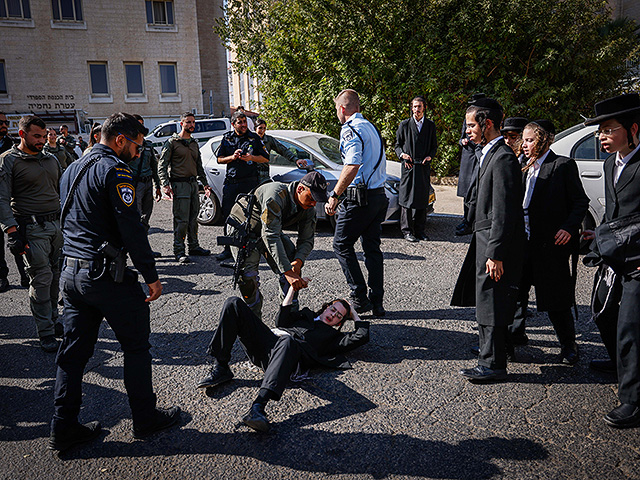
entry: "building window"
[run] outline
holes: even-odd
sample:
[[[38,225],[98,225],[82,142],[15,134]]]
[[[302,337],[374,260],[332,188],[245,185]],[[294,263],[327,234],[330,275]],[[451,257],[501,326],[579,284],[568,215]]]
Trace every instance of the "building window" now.
[[[107,69],[107,62],[95,63],[90,63],[89,66],[90,81],[91,87],[91,94],[94,96],[109,96],[109,89]]]
[[[174,25],[174,18],[173,1],[155,1],[145,0],[146,7],[147,23],[153,25]]]
[[[140,63],[125,63],[126,91],[128,96],[140,96],[144,95],[144,88],[142,64]]]
[[[0,0],[0,19],[30,19],[31,17],[30,9],[28,0]]]
[[[0,61],[0,95],[7,95],[8,93],[7,85],[6,80],[5,63],[4,61]]]
[[[177,69],[175,63],[165,63],[163,64],[159,64],[160,79],[161,89],[161,94],[165,96],[175,96],[178,94],[177,81]]]

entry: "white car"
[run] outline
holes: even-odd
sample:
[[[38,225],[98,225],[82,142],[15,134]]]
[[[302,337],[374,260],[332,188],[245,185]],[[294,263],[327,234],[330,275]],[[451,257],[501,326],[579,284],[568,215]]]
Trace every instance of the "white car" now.
[[[270,152],[270,174],[273,180],[277,181],[288,182],[299,180],[311,169],[317,170],[326,178],[329,192],[333,189],[341,173],[342,165],[338,140],[322,134],[303,131],[283,130],[273,130],[268,133],[296,155],[297,159],[305,159],[310,166],[305,169],[299,167],[275,152]],[[211,139],[200,148],[204,168],[209,184],[213,190],[212,198],[206,198],[202,193],[198,222],[203,225],[212,225],[221,221],[221,205],[223,184],[226,172],[226,165],[218,165],[215,153],[222,139],[222,135]],[[398,196],[399,178],[389,172],[393,167],[392,162],[387,162],[388,177],[385,186],[385,191],[389,200],[389,205],[386,218],[384,223],[399,223],[400,209],[398,203]],[[323,203],[315,205],[318,219],[327,219]],[[435,192],[431,187],[428,214],[432,213],[435,200]],[[329,217],[330,222],[334,223],[334,217]]]

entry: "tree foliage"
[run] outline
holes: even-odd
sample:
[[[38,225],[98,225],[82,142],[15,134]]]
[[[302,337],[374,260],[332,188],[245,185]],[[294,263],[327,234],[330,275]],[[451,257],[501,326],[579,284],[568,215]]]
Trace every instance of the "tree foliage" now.
[[[361,94],[364,115],[378,126],[386,139],[390,157],[398,123],[409,115],[408,100],[419,94],[427,99],[427,116],[437,124],[439,152],[432,165],[439,176],[456,170],[459,154],[457,142],[468,98],[475,92],[483,92],[500,100],[507,115],[552,119],[560,130],[581,121],[580,114],[591,115],[594,101],[629,88],[629,65],[639,62],[640,43],[632,21],[611,21],[606,1],[594,0],[228,0],[223,19],[215,29],[238,57],[233,68],[251,73],[259,82],[263,100],[261,110],[273,126],[311,130],[337,136],[340,127],[336,119],[333,98],[342,88],[353,88]]]

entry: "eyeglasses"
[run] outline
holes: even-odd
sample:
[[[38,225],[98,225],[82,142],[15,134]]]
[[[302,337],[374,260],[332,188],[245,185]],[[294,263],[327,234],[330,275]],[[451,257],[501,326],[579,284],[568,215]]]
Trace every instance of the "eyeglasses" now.
[[[333,305],[331,305],[328,307],[332,314],[340,321],[341,321],[345,318],[344,317]]]
[[[4,125],[8,126],[9,125],[9,121],[7,120],[0,120],[0,125]]]
[[[621,126],[617,126],[619,127],[604,129],[595,131],[594,133],[595,137],[599,137],[601,135],[605,135],[603,136],[609,137],[617,130],[618,130],[624,127]]]
[[[144,145],[138,143],[121,133],[119,133],[120,136],[121,134],[124,138],[137,146],[136,149],[136,153],[138,153],[138,154],[142,152],[144,148]]]

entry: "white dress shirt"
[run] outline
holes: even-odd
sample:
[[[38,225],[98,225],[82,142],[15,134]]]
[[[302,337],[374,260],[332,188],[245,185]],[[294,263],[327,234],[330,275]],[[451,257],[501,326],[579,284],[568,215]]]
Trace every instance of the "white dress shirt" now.
[[[541,157],[537,159],[533,165],[527,170],[527,175],[525,187],[525,193],[523,201],[525,228],[528,239],[530,236],[530,230],[528,209],[540,170],[540,167],[547,157],[549,153],[549,149]]]
[[[616,185],[622,172],[624,168],[635,153],[637,153],[640,148],[639,144],[635,149],[621,159],[620,152],[616,152],[616,157],[613,174],[614,178],[614,186]]]
[[[423,126],[424,116],[419,120],[416,119],[415,116],[413,118],[418,130],[418,132],[421,132],[422,124]]]
[[[489,151],[499,140],[503,138],[503,136],[498,136],[489,142],[482,148],[482,152],[481,157],[479,161],[479,166],[482,167],[482,165],[486,156]]]

